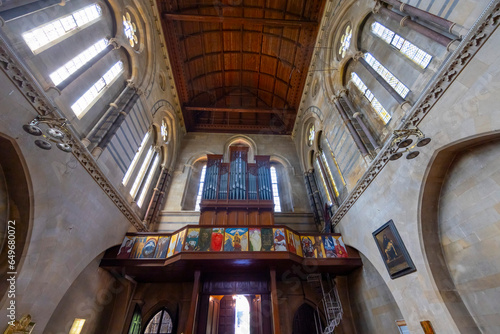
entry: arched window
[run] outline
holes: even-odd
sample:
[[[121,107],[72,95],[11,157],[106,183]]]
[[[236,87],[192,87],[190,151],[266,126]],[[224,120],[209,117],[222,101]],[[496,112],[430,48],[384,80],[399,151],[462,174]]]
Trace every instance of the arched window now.
[[[427,53],[416,46],[410,42],[384,26],[378,22],[374,22],[371,26],[371,30],[375,35],[379,37],[387,43],[397,49],[406,56],[422,68],[426,68],[432,59],[432,56]]]
[[[65,80],[82,67],[98,55],[106,48],[108,44],[108,40],[105,38],[103,38],[79,54],[62,66],[49,75],[51,79],[56,86]]]
[[[123,70],[123,65],[122,61],[118,61],[85,93],[74,103],[71,107],[76,116],[81,119],[85,114],[99,98],[100,98],[106,87],[109,87],[112,83],[118,76]]]
[[[171,318],[167,310],[164,308],[154,315],[148,323],[145,329],[144,334],[169,334],[173,332],[173,323]]]
[[[137,305],[136,304],[134,311],[134,312],[130,326],[128,333],[129,334],[140,334],[141,332],[141,327],[142,319],[140,307]]]
[[[58,19],[43,25],[24,33],[22,35],[27,44],[34,53],[40,50],[52,42],[56,43],[56,42],[60,41],[71,32],[84,27],[98,19],[102,14],[101,7],[95,3],[91,5],[83,8],[69,15],[64,16]]]
[[[385,124],[386,124],[390,121],[391,117],[374,95],[367,87],[357,74],[352,71],[351,76],[353,82],[356,86],[368,100],[373,108],[377,113]]]
[[[200,211],[200,204],[201,202],[204,185],[206,172],[206,164],[204,164],[201,171],[199,185],[196,199],[195,206],[195,211]]]
[[[274,166],[271,166],[270,170],[272,186],[273,197],[274,205],[275,205],[274,210],[276,212],[281,212],[281,205],[280,196],[278,188],[278,179],[276,169]]]
[[[374,57],[369,53],[365,53],[364,57],[367,63],[392,87],[393,87],[396,92],[403,98],[407,96],[410,90],[398,79],[389,71]]]
[[[147,132],[142,141],[135,154],[133,159],[128,168],[122,180],[122,185],[127,185],[128,182],[132,174],[132,173],[136,166],[140,156],[141,156],[143,152],[150,137],[151,132]]]

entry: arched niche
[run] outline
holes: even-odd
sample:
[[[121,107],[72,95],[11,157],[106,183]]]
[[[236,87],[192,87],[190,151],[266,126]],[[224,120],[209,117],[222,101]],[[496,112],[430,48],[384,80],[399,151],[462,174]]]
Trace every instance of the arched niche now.
[[[355,270],[346,277],[337,277],[337,283],[344,311],[344,316],[340,325],[345,332],[351,332],[349,329],[355,328],[352,332],[361,333],[397,333],[396,321],[404,319],[398,305],[394,298],[391,291],[382,277],[375,267],[366,256],[360,252],[359,253],[363,263],[362,267]],[[347,299],[346,301],[344,290],[347,289]],[[351,248],[348,248],[348,254]]]
[[[420,196],[419,221],[421,235],[420,239],[435,286],[450,314],[462,333],[496,332],[500,328],[487,320],[492,312],[491,306],[497,303],[500,286],[499,281],[491,278],[495,276],[496,268],[500,267],[498,256],[491,256],[492,252],[490,245],[497,243],[500,237],[496,224],[480,217],[485,213],[500,215],[491,200],[498,202],[498,183],[493,179],[498,173],[498,159],[500,159],[500,134],[490,134],[453,143],[436,152],[430,162],[424,180]]]
[[[31,236],[33,221],[33,193],[31,179],[24,159],[19,148],[13,139],[0,134],[0,240],[1,254],[3,255],[0,259],[0,295],[3,299],[7,296],[8,286],[7,278],[8,267],[8,241],[13,238],[8,235],[15,235],[15,256],[16,270],[20,272],[24,262],[24,255],[28,248],[28,244]]]
[[[248,136],[242,135],[238,135],[232,137],[228,139],[224,145],[224,161],[229,162],[229,158],[230,146],[240,145],[249,147],[248,156],[248,163],[255,163],[255,155],[257,155],[257,146],[254,140]]]

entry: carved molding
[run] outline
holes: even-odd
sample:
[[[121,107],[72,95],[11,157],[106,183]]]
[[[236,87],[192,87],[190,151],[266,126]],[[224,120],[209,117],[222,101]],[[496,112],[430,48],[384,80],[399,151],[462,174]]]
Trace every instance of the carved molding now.
[[[30,76],[28,71],[7,44],[4,37],[0,35],[0,67],[18,89],[39,115],[57,118],[64,117],[62,114],[43,93],[43,89],[37,84],[34,78]],[[114,187],[101,170],[92,156],[88,151],[85,146],[74,133],[71,128],[68,128],[68,142],[72,148],[72,153],[80,163],[134,227],[139,231],[147,231],[147,229],[118,191]]]
[[[500,21],[500,3],[497,1],[492,1],[477,21],[449,60],[442,66],[439,74],[434,82],[420,97],[410,112],[408,118],[396,129],[405,129],[417,127],[422,121],[432,108],[436,104],[478,51],[499,25]],[[362,177],[331,219],[332,226],[336,226],[347,213],[354,204],[388,162],[391,154],[390,147],[392,140],[388,140],[382,149]]]

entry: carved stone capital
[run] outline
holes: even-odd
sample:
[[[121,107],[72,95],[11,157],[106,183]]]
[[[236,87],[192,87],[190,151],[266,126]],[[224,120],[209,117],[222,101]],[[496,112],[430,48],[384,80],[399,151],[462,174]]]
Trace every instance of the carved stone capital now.
[[[119,42],[116,38],[111,38],[108,40],[108,44],[113,46],[113,49],[116,50],[120,48],[121,48],[121,46]]]
[[[380,1],[376,1],[373,9],[372,10],[373,13],[379,13],[380,10],[383,5],[382,4]]]
[[[364,58],[364,53],[360,51],[357,51],[354,55],[353,57],[354,61],[358,61],[360,59]]]

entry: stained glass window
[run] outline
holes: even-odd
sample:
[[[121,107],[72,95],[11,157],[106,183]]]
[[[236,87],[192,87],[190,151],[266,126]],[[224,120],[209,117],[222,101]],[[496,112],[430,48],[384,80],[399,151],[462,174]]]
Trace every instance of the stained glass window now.
[[[314,124],[311,124],[309,128],[308,135],[308,145],[311,146],[312,146],[314,141],[315,135],[315,128]]]
[[[341,37],[340,42],[340,46],[338,52],[338,53],[341,59],[344,58],[350,46],[352,35],[352,30],[350,25],[347,25],[343,34]]]
[[[123,26],[124,32],[131,46],[134,47],[137,43],[138,45],[138,38],[136,34],[137,30],[136,24],[133,22],[130,13],[127,12],[122,18],[123,20]]]
[[[364,95],[369,101],[373,108],[377,113],[384,123],[385,125],[390,121],[391,117],[389,114],[375,97],[371,91],[367,87],[356,73],[352,71],[351,77],[353,82],[356,86]]]
[[[432,56],[427,53],[410,42],[379,23],[380,22],[376,22],[371,25],[371,30],[375,35],[379,37],[387,43],[393,46],[410,59],[421,67],[426,68],[432,59]]]

